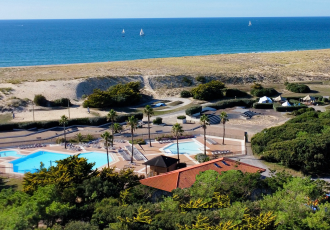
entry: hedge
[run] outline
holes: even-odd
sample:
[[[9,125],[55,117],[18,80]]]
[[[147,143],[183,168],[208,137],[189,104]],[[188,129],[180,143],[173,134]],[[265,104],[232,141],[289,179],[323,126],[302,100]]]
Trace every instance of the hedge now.
[[[245,92],[235,88],[231,89],[229,88],[224,89],[222,91],[224,96],[229,97],[245,97],[249,96],[249,94]]]
[[[42,129],[47,129],[59,126],[59,120],[50,120],[52,121],[31,122],[12,123],[6,124],[0,124],[0,130],[3,131],[11,131],[14,129],[29,129],[33,128]],[[96,117],[92,118],[81,118],[69,119],[67,126],[80,125],[86,125],[97,126],[108,123],[107,118],[108,117]],[[143,113],[134,113],[136,114],[119,115],[116,120],[116,122],[120,122],[118,123],[125,122],[128,118],[128,117],[133,115],[140,120],[144,119],[143,118]]]
[[[202,111],[202,106],[195,106],[191,107],[187,109],[186,108],[185,114],[186,112],[186,115],[190,116],[194,114],[199,113]]]
[[[162,118],[160,117],[156,117],[156,118],[152,121],[154,125],[155,124],[159,125],[163,123],[162,120]]]
[[[180,96],[183,98],[188,98],[192,96],[190,92],[186,90],[182,90],[184,91],[181,91]]]
[[[211,107],[215,109],[222,109],[229,108],[237,106],[240,106],[251,107],[255,101],[254,99],[233,99],[229,100],[225,100],[217,102],[207,106],[207,107]]]
[[[290,112],[304,108],[308,107],[306,105],[302,105],[300,106],[280,106],[274,107],[274,110],[278,112]]]
[[[253,108],[258,109],[273,109],[273,103],[254,103],[253,106]]]
[[[250,93],[255,96],[257,97],[268,96],[273,96],[279,93],[273,88],[262,88],[260,89],[252,89]]]
[[[177,119],[181,120],[186,119],[186,116],[178,116]]]
[[[297,83],[285,83],[286,89],[292,92],[297,93],[306,93],[310,92],[310,88],[306,85]]]

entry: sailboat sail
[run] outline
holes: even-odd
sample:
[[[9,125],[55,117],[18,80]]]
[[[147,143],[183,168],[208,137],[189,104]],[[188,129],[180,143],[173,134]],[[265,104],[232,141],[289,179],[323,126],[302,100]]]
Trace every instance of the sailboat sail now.
[[[250,20],[248,26],[252,26],[252,24]]]
[[[141,28],[140,35],[140,36],[144,36],[144,33],[142,29]]]
[[[125,34],[125,30],[123,28],[122,34]]]

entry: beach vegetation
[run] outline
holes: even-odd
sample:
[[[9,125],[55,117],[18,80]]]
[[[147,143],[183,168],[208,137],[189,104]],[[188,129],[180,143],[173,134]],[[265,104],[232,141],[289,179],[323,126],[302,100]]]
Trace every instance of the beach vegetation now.
[[[285,82],[286,89],[292,92],[297,93],[308,93],[310,92],[310,88],[307,85],[299,83],[293,83]]]
[[[189,77],[185,76],[183,76],[182,81],[184,83],[188,86],[191,86],[193,84],[193,80]]]
[[[170,106],[176,106],[184,103],[181,101],[174,101],[167,104]]]
[[[222,100],[211,104],[207,106],[210,107],[217,109],[222,109],[231,108],[237,106],[243,106],[248,108],[252,106],[255,101],[254,99],[231,99],[227,100]]]
[[[182,92],[181,90],[180,96],[183,98],[188,98],[192,96],[193,95],[189,92],[191,91],[184,90]]]
[[[252,97],[249,94],[241,90],[234,88],[226,88],[222,90],[224,96],[227,97]]]
[[[222,90],[225,86],[225,84],[220,81],[216,80],[213,80],[209,82],[204,84],[201,84],[191,90],[191,93],[194,99],[205,100],[209,100],[218,99],[223,97],[223,93]]]
[[[161,117],[157,117],[153,120],[153,124],[159,125],[163,123],[162,119],[163,120]]]
[[[130,82],[126,84],[119,84],[112,86],[107,90],[103,91],[99,89],[95,89],[92,94],[88,96],[86,100],[82,103],[85,108],[89,107],[92,108],[100,108],[117,107],[121,107],[130,105],[134,105],[138,103],[142,97],[140,93],[140,82]]]
[[[10,87],[5,87],[7,88],[0,88],[0,92],[1,92],[6,95],[8,95],[14,90]]]
[[[203,84],[207,82],[207,80],[205,76],[198,76],[197,78],[196,76],[196,81],[197,81]]]
[[[186,115],[191,116],[195,114],[200,113],[202,110],[202,106],[198,105],[194,106],[193,106],[185,110]]]
[[[46,97],[40,94],[39,94],[35,95],[35,96],[33,101],[35,105],[40,106],[47,106],[48,101],[47,101]]]
[[[264,160],[277,163],[300,171],[307,175],[318,175],[329,174],[330,160],[329,150],[330,148],[330,112],[323,112],[313,111],[307,108],[303,108],[297,111],[297,116],[284,124],[279,126],[266,129],[254,136],[251,141],[253,152]]]
[[[250,94],[257,97],[269,96],[273,96],[279,93],[273,88],[262,88],[264,87],[260,84],[255,83],[251,88]]]

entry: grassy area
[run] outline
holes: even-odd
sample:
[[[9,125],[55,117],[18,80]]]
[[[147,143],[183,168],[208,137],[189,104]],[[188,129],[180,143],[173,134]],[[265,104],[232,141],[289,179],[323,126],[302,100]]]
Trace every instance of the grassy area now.
[[[0,92],[4,93],[6,95],[10,94],[10,93],[13,89],[9,87],[5,88],[0,88]]]
[[[299,171],[294,170],[285,166],[281,165],[277,163],[268,162],[266,161],[262,161],[262,163],[266,165],[268,168],[272,170],[277,170],[275,171],[280,172],[284,170],[290,174],[290,175],[299,177],[303,177],[304,175]]]
[[[14,67],[4,68],[0,68],[0,82],[10,82],[16,84],[25,81],[60,80],[67,80],[90,77],[108,77],[134,76],[149,75],[149,74],[165,76],[217,76],[221,77],[229,83],[238,84],[242,84],[243,78],[248,78],[249,82],[261,80],[259,76],[274,82],[279,79],[284,80],[288,77],[301,76],[311,79],[315,76],[322,76],[329,77],[329,69],[327,63],[328,58],[330,55],[330,49],[325,50],[300,51],[277,53],[259,53],[231,54],[200,56],[169,58],[162,58],[112,62],[80,64],[45,66]]]
[[[12,114],[8,113],[6,114],[0,114],[0,124],[9,123],[12,119]]]
[[[170,106],[175,106],[179,105],[183,103],[182,101],[174,101],[168,104]]]

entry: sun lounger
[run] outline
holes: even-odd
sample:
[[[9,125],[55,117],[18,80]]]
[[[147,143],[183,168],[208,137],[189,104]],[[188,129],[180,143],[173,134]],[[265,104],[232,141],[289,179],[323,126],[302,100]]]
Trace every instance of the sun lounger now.
[[[211,144],[214,145],[219,144],[217,142],[209,138],[206,138],[206,141]]]
[[[131,160],[131,156],[130,156],[128,151],[124,150],[120,151],[117,152],[125,159],[123,160],[130,161]]]

